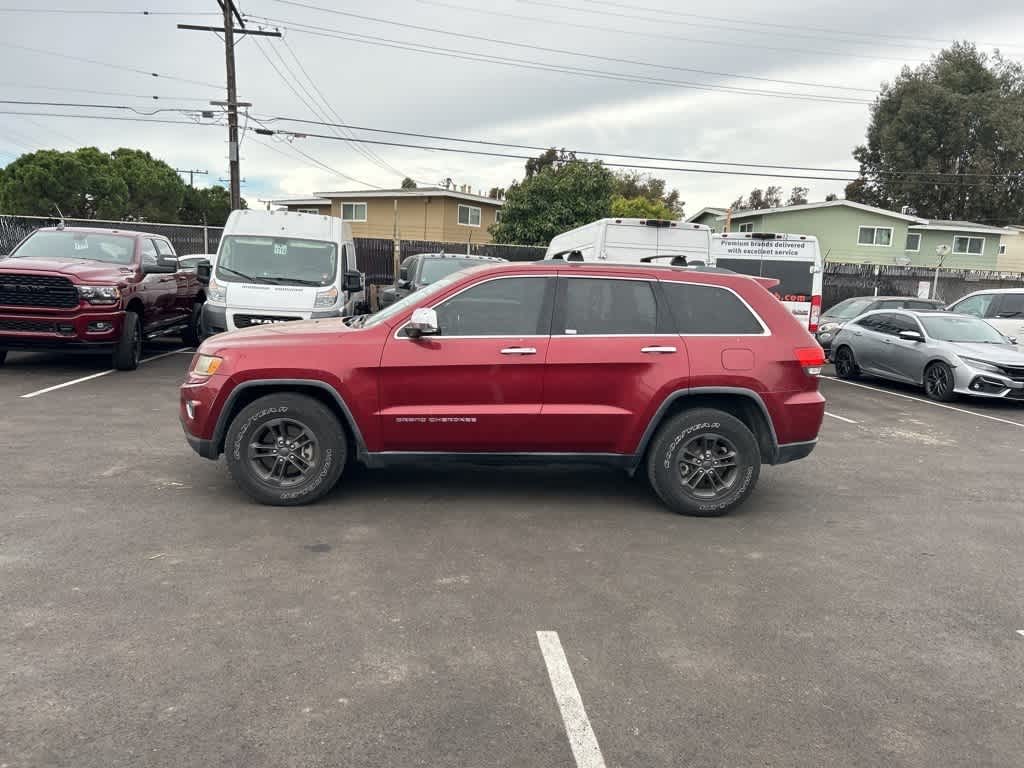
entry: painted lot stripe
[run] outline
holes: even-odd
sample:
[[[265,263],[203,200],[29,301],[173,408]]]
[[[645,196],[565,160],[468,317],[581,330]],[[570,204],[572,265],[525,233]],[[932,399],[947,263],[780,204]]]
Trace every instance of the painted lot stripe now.
[[[603,757],[587,715],[557,632],[553,631],[537,631],[537,637],[566,730],[572,752],[578,768],[605,768]]]
[[[838,420],[851,424],[857,424],[860,422],[826,411],[825,415]]]
[[[115,369],[110,369],[90,375],[71,380],[63,383],[29,393],[21,396],[22,399],[29,399],[78,384],[114,373]],[[173,355],[187,352],[191,352],[191,348],[187,347],[139,360],[140,364],[151,362],[163,358]]]
[[[1024,629],[1020,630],[1016,630],[1019,635],[1024,636]]]
[[[909,400],[993,421],[1019,427],[1024,428],[1024,423],[1018,422],[941,403],[879,388],[855,382],[848,381],[829,376],[822,376],[821,378],[851,386],[882,393],[890,396]]]

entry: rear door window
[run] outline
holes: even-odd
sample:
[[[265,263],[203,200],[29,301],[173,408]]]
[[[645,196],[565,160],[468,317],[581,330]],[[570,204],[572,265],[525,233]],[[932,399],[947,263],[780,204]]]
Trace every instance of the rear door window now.
[[[563,291],[560,295],[564,297],[561,328],[556,328],[555,333],[569,335],[649,335],[658,333],[658,307],[651,281],[607,278],[565,278]]]
[[[991,316],[990,313],[993,304],[994,294],[980,294],[963,300],[951,307],[952,311],[960,313],[972,315],[982,318]]]
[[[1018,294],[1004,294],[1000,296],[998,305],[995,309],[995,318],[1006,319],[1024,318],[1024,293]]]
[[[762,324],[741,299],[733,292],[720,287],[702,284],[663,281],[661,284],[678,333],[687,335],[760,335],[765,332]]]

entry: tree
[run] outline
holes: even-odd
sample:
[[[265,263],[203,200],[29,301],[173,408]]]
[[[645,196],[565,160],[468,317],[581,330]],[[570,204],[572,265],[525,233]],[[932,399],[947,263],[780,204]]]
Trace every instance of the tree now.
[[[782,191],[781,187],[775,186],[770,186],[763,190],[754,187],[746,201],[741,195],[737,200],[733,202],[731,206],[733,210],[757,210],[778,207],[782,205]]]
[[[149,152],[134,149],[120,148],[111,153],[113,172],[124,181],[128,189],[128,198],[121,218],[132,220],[162,221],[169,222],[177,220],[178,213],[182,205],[186,187],[178,173],[169,165],[163,161],[153,158]]]
[[[1024,205],[1024,68],[1021,64],[979,52],[971,43],[956,43],[916,69],[904,68],[893,84],[884,84],[873,106],[865,143],[852,150],[859,164],[862,177],[846,187],[846,199],[895,210],[909,204],[925,217],[977,220],[1000,225],[1019,218]]]
[[[405,177],[401,183],[401,189],[406,190],[410,190],[417,189],[417,183],[413,179],[409,177]]]
[[[526,178],[528,179],[544,170],[548,168],[559,168],[567,163],[576,161],[576,157],[575,153],[564,149],[559,150],[554,148],[550,148],[537,157],[528,159],[525,166]]]
[[[839,199],[838,195],[835,193],[828,193],[825,198],[825,202],[830,202],[835,201]]]
[[[787,200],[786,205],[803,205],[808,203],[807,195],[809,190],[809,187],[793,186],[789,199]]]
[[[183,204],[178,219],[181,223],[198,224],[207,224],[211,226],[223,226],[231,210],[230,191],[221,186],[215,185],[210,187],[202,188],[186,187]],[[246,202],[242,199],[242,209],[247,208]]]
[[[644,174],[637,171],[627,171],[616,174],[618,196],[627,199],[641,198],[656,204],[652,210],[662,210],[662,215],[657,218],[677,219],[682,217],[684,204],[678,191],[674,189],[666,193],[666,182],[649,174]],[[641,218],[656,218],[652,214]],[[617,216],[626,216],[626,214],[612,213]]]
[[[491,232],[495,242],[534,245],[546,245],[557,234],[609,215],[616,190],[616,176],[599,161],[564,160],[556,156],[552,158],[548,151],[538,159],[527,161],[527,177],[521,182],[513,182],[506,192],[501,221],[491,227]]]
[[[610,215],[614,217],[671,220],[677,219],[679,214],[659,199],[655,200],[643,196],[625,197],[620,194],[613,197],[611,203]]]

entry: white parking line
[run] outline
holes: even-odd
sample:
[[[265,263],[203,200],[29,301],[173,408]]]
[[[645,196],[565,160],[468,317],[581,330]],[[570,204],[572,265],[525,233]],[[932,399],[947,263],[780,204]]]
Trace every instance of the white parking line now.
[[[29,399],[78,384],[114,373],[115,369],[110,369],[82,377],[20,396],[23,399]],[[191,346],[179,349],[140,360],[140,364],[151,362],[163,358],[173,355],[192,351]]]
[[[854,420],[826,411],[825,415],[838,420],[851,424],[858,424],[858,422]]]
[[[1001,423],[1024,428],[1024,423],[1018,422],[968,410],[933,401],[862,384],[829,376],[822,376],[822,378],[848,385],[878,392],[899,398],[907,399],[924,404],[958,412]]]
[[[1017,633],[1022,636],[1024,636],[1024,629],[1020,629],[1022,630],[1017,630]]]
[[[605,768],[605,763],[568,663],[557,632],[553,631],[537,631],[537,637],[566,730],[572,752],[578,768]]]

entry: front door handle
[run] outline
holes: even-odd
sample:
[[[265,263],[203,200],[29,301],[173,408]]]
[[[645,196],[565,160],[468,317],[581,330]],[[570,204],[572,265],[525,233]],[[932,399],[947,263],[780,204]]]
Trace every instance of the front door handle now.
[[[641,352],[647,354],[669,354],[676,353],[677,349],[673,346],[649,346],[641,349]]]
[[[508,347],[500,350],[501,354],[506,355],[533,355],[537,353],[536,348],[530,347]]]

